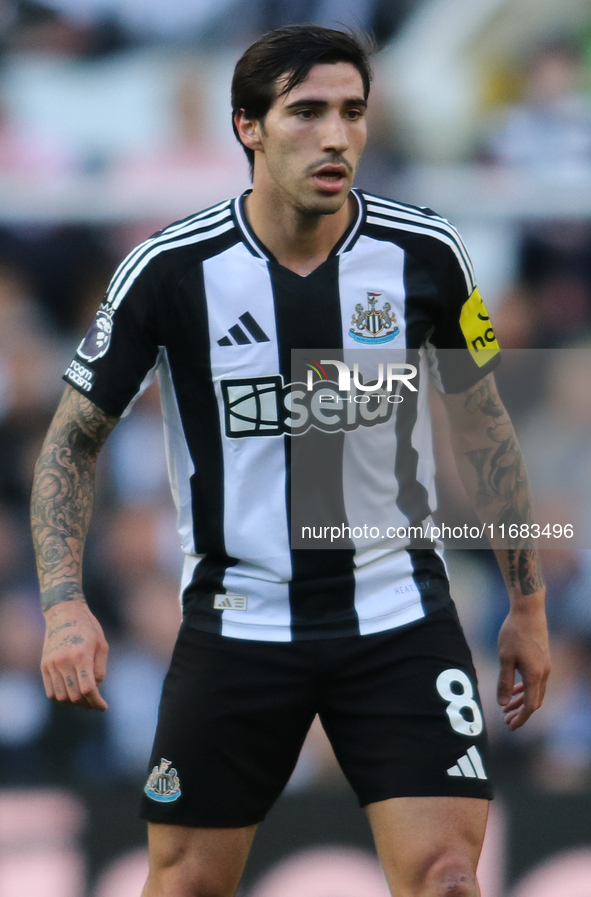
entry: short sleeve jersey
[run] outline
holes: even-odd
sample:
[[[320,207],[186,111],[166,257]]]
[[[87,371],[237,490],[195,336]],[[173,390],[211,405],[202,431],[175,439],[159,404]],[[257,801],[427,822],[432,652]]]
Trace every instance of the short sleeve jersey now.
[[[434,212],[354,191],[355,213],[351,225],[325,261],[305,278],[280,265],[259,241],[246,220],[243,195],[169,226],[134,249],[117,269],[95,319],[64,376],[66,381],[111,416],[121,416],[154,366],[158,370],[171,482],[185,562],[181,591],[186,624],[232,637],[281,641],[374,633],[413,622],[449,601],[449,587],[441,546],[420,547],[404,528],[429,522],[435,506],[434,467],[427,390],[430,377],[443,392],[463,392],[484,377],[499,361],[499,348],[475,283],[470,258],[455,228]],[[305,514],[294,496],[300,494],[300,457],[314,458],[313,469],[332,484],[345,534],[336,548],[316,547],[296,540]],[[395,535],[385,540],[383,530],[357,533],[375,512]],[[413,379],[394,381],[403,400],[391,402],[386,373],[395,369]],[[344,389],[343,364],[356,374]],[[312,435],[303,452],[301,434]],[[378,368],[383,360],[383,385]]]

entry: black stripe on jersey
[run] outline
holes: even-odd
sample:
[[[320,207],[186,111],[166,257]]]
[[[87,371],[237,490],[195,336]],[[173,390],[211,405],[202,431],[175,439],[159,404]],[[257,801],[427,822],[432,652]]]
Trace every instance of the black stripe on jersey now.
[[[332,255],[305,279],[274,262],[269,263],[275,306],[280,371],[286,383],[292,380],[291,349],[309,350],[330,349],[337,359],[342,358],[342,327],[338,281],[339,259]],[[296,549],[291,551],[292,579],[289,588],[293,640],[359,634],[359,624],[355,607],[354,548],[332,549]],[[309,507],[309,517],[300,525],[311,525],[316,514],[322,514],[331,505],[332,521],[341,520],[346,523],[342,478],[343,433],[323,433],[313,428],[303,437],[285,438],[287,484],[288,528],[301,522],[292,519],[292,475],[305,476],[305,471],[315,468],[315,475],[324,486],[317,507]],[[295,379],[305,381],[304,369],[294,372]],[[310,345],[310,321],[314,322],[314,345]]]
[[[397,216],[394,210],[384,209],[383,213],[370,210],[368,217],[368,223],[373,224],[383,221],[386,228],[389,223],[400,225],[401,229],[405,229],[410,232],[411,227],[419,228],[429,236],[449,239],[456,248],[458,259],[462,268],[470,293],[475,289],[475,281],[471,263],[460,237],[455,235],[452,228],[448,229],[442,226],[437,226],[432,219],[423,220],[410,220]]]
[[[396,502],[399,508],[407,518],[410,526],[420,525],[431,513],[427,491],[417,478],[419,455],[412,443],[412,437],[418,414],[418,393],[406,392],[402,403],[398,406],[395,423],[396,441],[395,474],[398,485],[398,494]],[[406,349],[405,361],[417,367],[417,376],[413,382],[418,391],[420,386],[419,352],[415,349]]]
[[[444,563],[438,554],[432,549],[415,549],[409,548],[407,552],[410,558],[413,570],[413,580],[420,591],[422,606],[426,615],[447,605],[451,602],[449,583]]]
[[[171,337],[168,355],[175,391],[189,451],[195,467],[191,480],[195,549],[196,553],[204,556],[197,566],[192,581],[184,591],[183,602],[188,624],[198,621],[198,628],[221,634],[223,610],[213,609],[214,595],[225,592],[223,582],[226,569],[239,561],[226,553],[224,533],[224,473],[221,424],[211,369],[208,317],[202,263],[195,264],[185,273],[182,284],[183,290],[191,299],[190,303],[182,303],[181,317],[177,335],[178,357]],[[182,341],[185,332],[190,332],[194,367],[186,370],[186,349]],[[216,252],[221,251],[220,241],[216,240]],[[229,234],[222,235],[227,244]]]
[[[418,393],[408,392],[397,410],[395,475],[399,486],[397,505],[408,519],[411,526],[420,525],[431,513],[427,489],[419,482],[417,476],[419,455],[412,443],[412,436],[418,414]],[[434,286],[426,275],[423,266],[418,263],[410,253],[406,252],[405,256],[403,276],[405,288],[405,312],[407,344],[413,348],[407,348],[406,361],[416,366],[418,371],[414,384],[418,390],[420,386],[419,347],[422,341],[424,326],[420,312],[421,303],[416,301],[418,297],[428,297]],[[413,578],[421,596],[421,603],[426,614],[449,602],[449,587],[444,565],[434,549],[417,549],[412,547],[407,550],[413,569]]]

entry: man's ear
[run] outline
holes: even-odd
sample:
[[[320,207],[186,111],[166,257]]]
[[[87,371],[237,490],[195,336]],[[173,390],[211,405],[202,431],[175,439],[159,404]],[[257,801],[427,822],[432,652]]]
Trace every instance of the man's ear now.
[[[261,133],[262,129],[261,124],[258,120],[247,118],[243,109],[239,109],[234,116],[234,122],[241,141],[249,149],[254,151],[263,149],[263,144],[261,138]]]

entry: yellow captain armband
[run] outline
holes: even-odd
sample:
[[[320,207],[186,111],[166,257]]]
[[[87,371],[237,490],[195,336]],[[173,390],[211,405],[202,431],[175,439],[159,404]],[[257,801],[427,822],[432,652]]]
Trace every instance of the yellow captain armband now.
[[[460,326],[464,336],[471,355],[478,366],[482,367],[500,352],[500,347],[490,323],[489,316],[479,291],[475,289],[463,305],[460,316]]]

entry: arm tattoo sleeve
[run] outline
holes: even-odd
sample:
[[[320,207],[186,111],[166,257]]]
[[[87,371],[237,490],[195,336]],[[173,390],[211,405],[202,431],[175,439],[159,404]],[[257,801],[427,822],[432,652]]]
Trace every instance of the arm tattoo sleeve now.
[[[82,553],[91,515],[94,493],[94,478],[98,453],[117,421],[69,386],[59,406],[46,438],[35,470],[31,506],[32,530],[42,597],[42,609],[46,610],[61,602],[82,598],[81,583]]]
[[[476,471],[478,477],[477,506],[481,508],[494,502],[500,507],[497,523],[509,524],[532,523],[532,511],[524,463],[512,424],[489,375],[466,394],[465,407],[468,413],[484,416],[487,436],[490,441],[489,447],[470,450],[464,453]]]
[[[469,414],[483,415],[486,423],[486,433],[491,443],[489,447],[469,450],[464,453],[476,472],[478,479],[476,498],[477,508],[482,511],[491,504],[497,508],[496,523],[505,524],[507,533],[511,524],[534,523],[529,487],[524,463],[512,423],[496,390],[493,377],[489,375],[466,393],[465,408]],[[518,586],[524,595],[531,594],[542,587],[543,579],[536,551],[531,541],[518,538],[510,541],[507,556],[509,581],[512,586]]]

